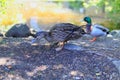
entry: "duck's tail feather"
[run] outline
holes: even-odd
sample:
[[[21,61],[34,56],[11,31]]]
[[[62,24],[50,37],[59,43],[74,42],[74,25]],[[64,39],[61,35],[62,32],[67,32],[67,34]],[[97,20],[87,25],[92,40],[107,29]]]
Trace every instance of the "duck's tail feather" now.
[[[38,23],[38,19],[35,17],[31,17],[28,21],[27,23],[28,25],[29,26],[35,30],[36,32],[43,31],[43,30]]]

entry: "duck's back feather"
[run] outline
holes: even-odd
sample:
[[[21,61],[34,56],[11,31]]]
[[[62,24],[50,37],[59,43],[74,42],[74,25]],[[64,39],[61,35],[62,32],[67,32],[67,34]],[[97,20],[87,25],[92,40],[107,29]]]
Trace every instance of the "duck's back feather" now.
[[[109,29],[103,26],[98,24],[94,24],[93,26],[103,31],[104,32],[109,32]]]
[[[57,42],[64,41],[65,41],[79,38],[82,34],[82,30],[83,30],[81,27],[74,25],[70,23],[60,23],[55,25],[54,25],[52,29],[50,30],[50,34],[54,41],[59,41]]]

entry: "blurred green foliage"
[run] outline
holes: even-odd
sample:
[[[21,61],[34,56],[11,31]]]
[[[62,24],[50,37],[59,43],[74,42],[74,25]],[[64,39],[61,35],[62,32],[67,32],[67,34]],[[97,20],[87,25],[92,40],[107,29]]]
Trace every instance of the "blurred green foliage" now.
[[[96,6],[96,7],[101,9],[103,13],[105,13],[107,18],[109,19],[101,24],[103,24],[109,27],[111,31],[112,30],[115,29],[120,29],[120,0],[91,0],[87,1],[85,0],[81,0],[77,1],[79,0],[74,0],[74,2],[70,2],[70,4],[71,6],[77,8],[75,9],[79,9],[80,7],[84,7],[88,8],[86,7]],[[80,5],[82,6],[77,6]]]
[[[6,0],[0,0],[0,13],[4,14],[5,13],[6,5]]]
[[[74,0],[76,1],[71,1],[69,2],[69,6],[70,8],[75,10],[79,10],[79,8],[83,7],[84,0],[83,2],[83,0]]]
[[[52,2],[54,2],[60,4],[58,5],[63,4],[67,4],[67,8],[68,7],[74,10],[78,11],[79,9],[79,8],[83,7],[84,0],[56,0]]]
[[[111,2],[112,10],[108,13],[108,17],[112,20],[111,21],[115,23],[115,27],[116,29],[120,29],[120,1],[118,0],[110,0],[114,2]]]
[[[110,29],[120,29],[120,1],[118,0],[100,0],[100,2],[98,4],[99,7],[104,7],[105,13],[106,11],[106,15],[109,19],[109,21],[106,21],[107,23],[104,22],[105,26],[107,24],[109,24]]]

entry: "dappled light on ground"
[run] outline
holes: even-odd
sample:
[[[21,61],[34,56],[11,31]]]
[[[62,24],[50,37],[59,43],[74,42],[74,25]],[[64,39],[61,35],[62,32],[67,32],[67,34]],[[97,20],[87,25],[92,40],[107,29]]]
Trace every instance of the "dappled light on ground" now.
[[[30,72],[25,73],[29,76],[34,76],[36,73],[44,71],[49,67],[46,65],[41,65],[37,67],[32,71]]]
[[[0,78],[1,80],[3,79],[8,80],[6,79],[25,80],[35,80],[39,79],[43,80],[47,80],[51,79],[52,80],[57,79],[61,80],[66,79],[66,80],[71,79],[98,79],[105,80],[110,78],[114,80],[119,80],[119,75],[117,67],[115,67],[111,61],[107,57],[115,58],[119,59],[120,58],[116,56],[119,56],[119,46],[115,46],[112,50],[108,48],[114,47],[108,44],[104,45],[103,44],[107,43],[99,40],[93,43],[88,42],[88,41],[85,37],[78,40],[76,40],[77,46],[81,47],[81,49],[77,50],[62,49],[62,50],[57,52],[54,47],[48,47],[45,45],[38,45],[34,46],[29,43],[31,39],[27,38],[4,38],[2,39],[9,42],[6,44],[1,44],[0,49],[0,73]],[[116,40],[112,40],[114,41],[112,44],[112,45],[118,43],[116,42],[120,42]],[[74,41],[72,42],[72,41],[69,43],[75,43]],[[6,47],[2,46],[4,45],[8,45]],[[18,44],[17,45],[13,43],[15,42]],[[118,52],[116,52],[115,51],[117,50],[118,48]],[[115,52],[114,54],[111,52]],[[112,41],[110,38],[111,42],[113,42]],[[75,45],[76,44],[72,45],[75,46]],[[118,65],[117,65],[118,67],[120,66]]]
[[[10,58],[8,57],[9,58],[5,57],[1,57],[0,60],[0,65],[4,65],[8,62]]]

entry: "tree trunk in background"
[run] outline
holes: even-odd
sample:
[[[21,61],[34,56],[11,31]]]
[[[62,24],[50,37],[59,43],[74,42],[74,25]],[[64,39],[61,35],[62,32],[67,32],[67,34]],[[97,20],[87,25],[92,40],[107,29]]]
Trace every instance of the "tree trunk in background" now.
[[[102,12],[105,13],[105,2],[102,7]]]

